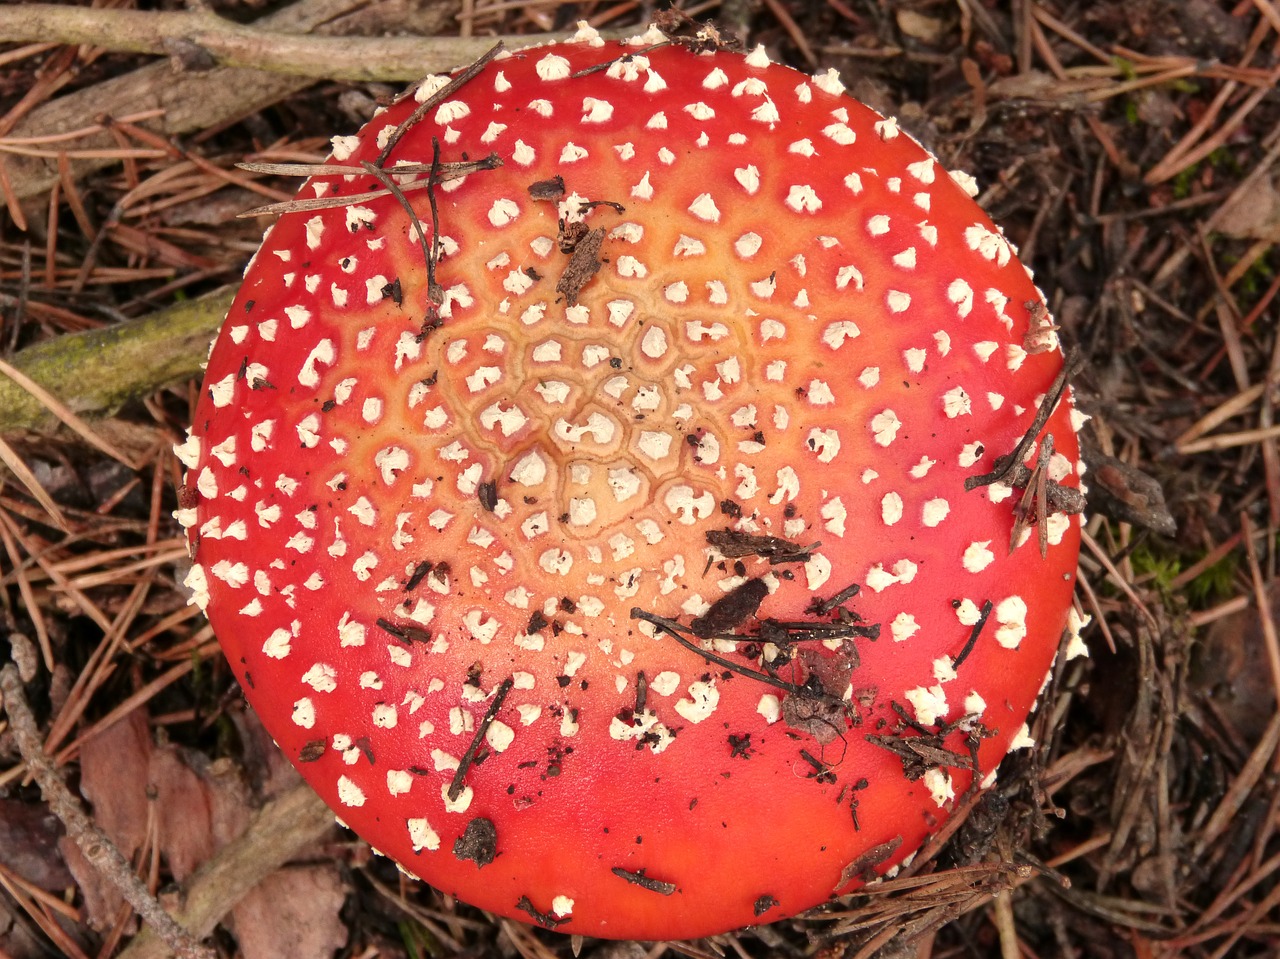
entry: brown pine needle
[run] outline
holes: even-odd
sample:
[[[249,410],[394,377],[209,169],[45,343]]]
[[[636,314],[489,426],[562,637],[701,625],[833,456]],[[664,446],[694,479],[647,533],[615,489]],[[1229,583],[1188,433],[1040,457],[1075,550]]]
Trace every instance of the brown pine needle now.
[[[1208,452],[1217,452],[1243,446],[1250,446],[1280,437],[1280,425],[1274,425],[1269,427],[1244,430],[1232,433],[1218,434],[1189,442],[1179,443],[1174,447],[1180,455],[1190,455]]]
[[[292,199],[253,208],[237,215],[242,218],[331,209],[392,195],[396,192],[388,187],[353,195]],[[322,164],[242,163],[236,166],[247,171],[292,176],[370,175],[364,167],[333,166]],[[492,154],[487,158],[477,161],[441,163],[435,176],[397,186],[400,194],[426,189],[441,182],[457,179],[502,163],[496,155]],[[386,173],[391,175],[431,173],[432,164],[406,164],[387,168]]]
[[[39,504],[51,520],[54,527],[64,532],[71,532],[71,527],[62,511],[8,442],[0,436],[0,460],[13,474]]]
[[[1110,580],[1125,594],[1152,627],[1157,627],[1157,622],[1155,618],[1129,582],[1120,572],[1106,553],[1088,532],[1082,531],[1082,544],[1091,552],[1106,571]]]
[[[79,915],[75,910],[63,911],[69,907],[55,907],[49,900],[48,894],[25,882],[19,876],[0,865],[0,886],[32,919],[51,941],[71,959],[90,959],[63,927],[62,922],[74,922]],[[56,912],[62,916],[61,922],[50,913]],[[54,898],[53,903],[61,902]]]
[[[1239,519],[1253,588],[1254,600],[1261,623],[1265,650],[1272,675],[1273,692],[1276,698],[1278,715],[1280,712],[1280,640],[1261,566],[1259,560],[1253,525],[1246,512],[1241,511]]]
[[[45,617],[32,587],[31,579],[19,553],[16,534],[11,532],[7,525],[0,523],[0,537],[10,561],[19,590],[35,629],[42,659],[46,669],[52,674],[55,664],[53,652]]]

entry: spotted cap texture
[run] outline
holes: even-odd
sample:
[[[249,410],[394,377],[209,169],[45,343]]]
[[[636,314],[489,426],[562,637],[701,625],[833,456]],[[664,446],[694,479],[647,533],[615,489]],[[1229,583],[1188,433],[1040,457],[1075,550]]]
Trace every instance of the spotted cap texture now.
[[[188,469],[182,510],[196,559],[189,580],[250,700],[285,752],[344,821],[409,872],[477,907],[568,932],[640,940],[692,937],[793,914],[899,866],[948,816],[972,781],[966,732],[980,733],[979,780],[1025,735],[1024,723],[1066,626],[1079,538],[1077,517],[1049,516],[1047,559],[1027,536],[1009,553],[1018,491],[1003,483],[966,492],[964,481],[1016,447],[1063,362],[1040,295],[1003,235],[971,200],[972,180],[948,173],[896,124],[846,96],[834,72],[811,78],[752,55],[604,43],[586,30],[577,42],[505,54],[427,110],[386,161],[415,217],[371,174],[316,177],[299,194],[338,205],[286,214],[267,234],[213,350],[191,437],[177,449]],[[435,77],[350,137],[335,138],[332,163],[374,161],[396,126],[447,82]],[[1053,480],[1078,487],[1077,419],[1067,396],[1048,420]],[[425,188],[425,172],[395,174],[397,164],[431,164],[436,142],[442,164],[496,154],[502,165]],[[907,761],[893,745],[930,732],[955,760]],[[439,303],[431,303],[423,241],[438,248]]]

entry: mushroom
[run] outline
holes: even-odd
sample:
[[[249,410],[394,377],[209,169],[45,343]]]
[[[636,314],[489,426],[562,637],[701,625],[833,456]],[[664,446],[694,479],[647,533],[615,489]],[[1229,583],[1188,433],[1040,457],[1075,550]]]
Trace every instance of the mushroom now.
[[[583,27],[575,41],[500,55],[454,78],[431,77],[352,137],[335,137],[330,165],[267,233],[212,351],[190,438],[176,450],[188,469],[179,512],[195,557],[188,583],[266,728],[342,821],[408,872],[474,906],[570,933],[643,940],[694,937],[789,916],[900,867],[1026,735],[1025,722],[1069,620],[1079,539],[1077,426],[1054,326],[1014,248],[973,201],[973,179],[951,173],[894,123],[845,95],[834,70],[810,78],[767,59],[650,33],[618,45]]]

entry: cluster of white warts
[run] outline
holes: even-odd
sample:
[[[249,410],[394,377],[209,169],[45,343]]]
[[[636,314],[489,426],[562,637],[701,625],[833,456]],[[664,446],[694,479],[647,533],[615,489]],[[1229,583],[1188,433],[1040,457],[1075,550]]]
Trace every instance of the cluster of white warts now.
[[[532,341],[527,357],[533,369],[553,369],[573,350],[583,371],[599,370],[596,380],[600,391],[618,401],[629,395],[629,406],[638,413],[657,413],[664,402],[657,385],[634,382],[627,374],[611,375],[603,364],[619,348],[553,336]],[[668,353],[719,342],[730,332],[721,324],[690,320],[679,329],[652,322],[641,336],[632,324],[637,305],[623,295],[605,304],[605,321],[620,335],[630,335],[639,354],[655,362],[667,360]],[[937,164],[929,157],[907,167],[907,178],[891,177],[885,182],[892,193],[908,191],[923,220],[914,225],[916,239],[892,255],[892,263],[907,276],[916,268],[917,260],[939,244],[938,230],[927,221]],[[474,349],[493,360],[471,364],[463,380],[467,392],[478,397],[503,385],[504,369],[501,358],[509,343],[491,333],[475,344],[459,337],[450,341],[445,355],[450,364],[463,364]],[[736,444],[741,460],[731,466],[737,499],[748,502],[762,491],[774,506],[794,499],[799,490],[799,476],[790,465],[777,470],[770,492],[748,460],[760,444],[743,439]],[[532,333],[547,318],[549,303],[515,304],[533,283],[510,253],[500,253],[486,264],[496,275],[506,271],[500,283],[508,295],[498,310]],[[700,416],[746,375],[746,365],[735,355],[714,364],[715,375],[695,382],[696,366],[690,362],[673,368],[671,375],[677,393],[687,393],[703,402]],[[591,444],[608,447],[623,427],[605,410],[597,410],[579,418],[557,417],[550,438],[565,451]],[[674,475],[679,459],[681,433],[657,427],[632,431],[630,454],[652,476]],[[265,568],[251,570],[246,563],[222,560],[207,568],[195,565],[188,580],[201,607],[208,601],[208,575],[233,588],[252,586],[262,598],[271,594],[271,573]],[[706,488],[668,484],[660,504],[678,523],[691,525],[715,516],[716,497]],[[704,254],[707,246],[698,235],[701,225],[718,223],[725,200],[709,192],[699,195],[688,207],[690,233],[680,235],[671,253],[673,261]],[[956,677],[948,657],[934,663],[934,684],[905,691],[920,723],[931,725],[949,712],[943,685]],[[732,96],[762,98],[749,112],[749,122],[773,125],[780,117],[763,81],[752,77],[734,85],[718,66],[709,72],[702,86],[710,93],[731,85]],[[947,296],[959,320],[966,320],[980,304],[992,310],[1009,331],[1014,324],[1005,311],[1009,300],[996,288],[977,291],[959,277],[948,286]],[[250,492],[243,484],[222,492],[214,465],[201,457],[200,441],[193,437],[177,449],[185,465],[196,472],[194,483],[206,505],[222,494],[242,501]],[[601,506],[587,491],[601,487],[591,463],[570,466],[570,483],[583,487],[584,495],[569,499],[569,527],[590,528],[600,525]],[[1026,604],[1016,595],[999,600],[993,613],[995,639],[1005,648],[1016,648],[1025,634]],[[479,410],[477,420],[483,430],[500,437],[516,436],[529,422],[529,414],[516,403],[495,402]],[[845,108],[836,108],[822,134],[830,144],[803,139],[790,144],[790,152],[799,158],[811,157],[830,146],[847,147],[856,140]],[[713,681],[691,682],[673,708],[686,722],[699,723],[713,714],[719,694]],[[680,281],[665,284],[661,297],[674,308],[701,298],[712,308],[727,305],[730,295],[723,282],[712,280],[699,291]],[[467,464],[470,454],[463,442],[455,439],[435,450],[442,461],[456,463],[455,485],[463,497],[474,496],[480,480],[479,464]],[[1000,266],[1008,262],[1013,254],[1005,238],[975,223],[959,238],[967,248]],[[655,752],[666,748],[672,738],[651,710],[629,725],[613,718],[610,734],[622,741],[648,736]],[[321,338],[295,374],[299,386],[313,388],[320,384],[323,370],[339,362],[339,349],[332,339]],[[740,430],[764,421],[784,432],[794,413],[780,402],[770,412],[745,403],[729,413],[729,423]],[[889,564],[875,563],[866,570],[864,585],[877,593],[893,585],[911,582],[916,564],[904,559]],[[507,476],[518,486],[535,490],[548,477],[549,464],[537,450],[529,450],[517,460]],[[642,55],[611,66],[607,75],[628,82],[642,82],[647,93],[659,91],[666,85]],[[311,321],[310,310],[300,305],[283,310],[284,316],[255,324],[258,337],[270,343],[288,327],[288,335],[294,335]],[[638,471],[618,465],[608,470],[607,484],[616,503],[626,510],[645,484]],[[804,448],[824,465],[839,457],[842,439],[837,428],[814,426],[804,438]],[[925,343],[903,351],[903,367],[913,375],[923,372],[931,348],[941,358],[951,351],[950,335],[939,329]],[[278,495],[260,501],[255,511],[260,526],[269,527],[283,518],[280,503],[291,496],[298,483],[282,473],[273,484]],[[429,431],[440,431],[451,424],[449,410],[433,404],[431,392],[423,387],[409,396],[410,409],[421,409],[423,426]],[[385,486],[396,486],[410,461],[406,449],[390,445],[378,452],[374,463]],[[815,213],[837,198],[821,196],[810,184],[791,184],[784,203],[798,216]],[[886,407],[874,413],[865,427],[878,447],[891,447],[903,425],[894,410]],[[1015,373],[1027,355],[1018,344],[983,341],[971,346],[982,363],[989,363],[998,352],[1008,370]],[[727,482],[729,453],[709,431],[694,455],[696,463],[717,468],[718,477]],[[861,333],[851,318],[828,321],[818,338],[825,348],[835,353]],[[469,114],[472,107],[456,99],[438,106],[435,117],[445,143],[455,143],[459,135],[451,125]],[[519,221],[526,201],[518,197],[495,198],[487,218],[498,230]],[[548,410],[565,403],[572,385],[551,375],[539,378],[533,391]],[[286,545],[300,555],[311,551],[319,536],[314,513],[305,509],[296,516],[300,529]],[[567,574],[577,560],[571,548],[557,545],[539,553],[538,564],[551,576]],[[248,440],[252,452],[260,453],[274,445],[287,427],[270,419],[253,424]],[[826,499],[821,510],[823,530],[838,539],[844,535],[848,512],[838,496]],[[958,385],[940,396],[939,409],[947,420],[972,414],[973,399]],[[863,273],[849,262],[822,281],[839,294],[863,291]],[[200,526],[201,539],[245,539],[248,533],[242,521],[224,527],[218,515],[210,515]],[[836,410],[839,400],[827,382],[815,377],[803,385],[807,406]],[[960,564],[969,573],[981,572],[996,558],[990,542],[973,542],[964,550]],[[487,645],[497,637],[498,622],[475,609],[462,621],[472,638]],[[472,307],[475,297],[464,283],[448,288],[440,315],[448,320]],[[620,280],[644,280],[651,266],[632,254],[613,256],[611,266]],[[741,195],[732,197],[734,204],[759,193],[763,175],[749,162],[733,171]],[[491,572],[473,566],[468,574],[474,587],[485,588],[493,574],[504,576],[514,568],[514,559],[507,550],[494,557]],[[318,695],[336,689],[336,671],[325,663],[315,663],[301,678]],[[314,450],[326,439],[320,417],[312,414],[292,426],[303,446]],[[889,527],[904,518],[907,506],[900,492],[889,491],[880,498],[880,520]],[[613,110],[610,101],[591,97],[583,98],[581,122],[585,127],[610,120]],[[288,657],[297,626],[273,631],[262,647],[268,656],[279,659]],[[807,586],[815,591],[827,585],[832,563],[819,552],[804,567]],[[551,518],[544,511],[528,514],[519,525],[522,538],[532,544],[552,527]],[[537,76],[550,83],[567,77],[569,62],[550,52],[536,63]],[[679,575],[702,568],[702,556],[692,565],[676,555],[662,569],[662,593],[671,592]],[[921,522],[927,527],[940,526],[950,513],[950,503],[934,497],[919,505]],[[215,406],[224,407],[237,400],[237,373],[207,385]],[[420,358],[422,345],[406,330],[394,345],[397,369]],[[622,563],[636,550],[632,534],[618,530],[606,541],[613,561]],[[764,245],[761,237],[749,231],[733,239],[734,253],[748,265]],[[233,480],[237,456],[235,435],[208,450]],[[363,645],[366,628],[346,616],[336,626],[341,646]],[[755,321],[761,344],[787,336],[787,323],[767,315]],[[750,283],[750,293],[767,312],[778,284],[771,273]],[[904,234],[888,215],[870,216],[863,225],[870,238]],[[516,736],[513,728],[497,720],[485,732],[491,749],[504,751]],[[381,558],[370,551],[353,558],[352,571],[358,581],[372,580]],[[504,592],[504,602],[520,611],[538,607],[538,598],[522,585]],[[919,629],[911,613],[902,612],[888,624],[893,640],[906,641]],[[613,228],[609,239],[621,244],[639,243],[645,235],[643,225],[630,221]],[[390,538],[393,551],[402,551],[411,540],[412,513],[401,513]],[[652,679],[649,689],[663,696],[675,696],[683,683],[678,673],[667,671]],[[432,849],[440,842],[425,820],[410,820],[409,827],[416,847]],[[945,770],[935,770],[926,782],[940,806],[954,795]],[[577,598],[577,611],[588,620],[606,614],[609,605],[598,596],[586,595]],[[373,306],[383,297],[387,277],[375,276],[353,294]],[[647,169],[629,190],[633,202],[651,201],[658,192]],[[625,603],[646,571],[636,568],[616,577],[618,599]],[[344,209],[345,227],[354,228],[375,222],[374,211],[356,204]],[[885,306],[892,315],[905,313],[911,309],[911,294],[892,288],[885,293]],[[384,415],[383,400],[373,395],[362,398],[361,419],[374,427]],[[433,620],[434,606],[422,598],[403,611],[407,619],[426,626]],[[363,497],[349,510],[355,523],[372,527],[377,520],[377,509]],[[650,518],[634,522],[635,531],[650,547],[663,539],[662,527]],[[474,729],[472,713],[457,706],[451,714],[451,733],[461,737]],[[317,215],[307,225],[307,244],[313,250],[321,249],[328,219]],[[587,150],[570,142],[565,144],[556,160],[568,171],[587,156]],[[590,329],[591,309],[583,304],[563,311],[570,328]],[[314,703],[309,695],[296,703],[293,721],[306,729],[315,721]],[[533,147],[518,139],[510,153],[513,163],[529,167],[539,158]],[[362,805],[365,794],[345,776],[339,783],[340,799],[350,806]],[[503,541],[477,523],[468,535],[467,542],[485,549]],[[407,791],[412,780],[408,772],[393,770],[387,773],[387,787],[393,796]],[[372,719],[381,728],[395,727],[400,718],[397,706],[382,704]],[[847,174],[843,184],[852,196],[862,192],[864,177],[879,175],[865,168]],[[966,598],[955,612],[961,625],[972,626],[980,616],[976,603]],[[335,561],[347,552],[338,519],[326,550]],[[458,517],[439,506],[427,519],[427,524],[441,532]],[[532,725],[543,712],[537,704],[525,703],[515,706],[521,725]],[[758,709],[769,723],[781,717],[777,697],[766,693]],[[413,482],[411,499],[427,502],[436,496],[431,479]],[[868,365],[857,377],[862,389],[871,390],[881,381],[881,368]],[[458,759],[441,749],[431,751],[437,770],[446,773],[457,768]],[[353,292],[335,281],[328,292],[336,309],[347,307]],[[716,110],[703,101],[686,104],[683,110],[698,120],[711,120]],[[511,637],[519,648],[535,652],[541,649],[545,638],[537,633]],[[340,405],[356,395],[357,381],[352,377],[338,384],[333,394]],[[1051,463],[1051,478],[1061,481],[1070,475],[1074,465],[1058,454]],[[540,235],[530,244],[534,255],[546,259],[554,250],[554,238]],[[813,84],[826,93],[837,94],[843,89],[832,72],[814,78]],[[785,360],[776,360],[764,368],[765,380],[782,383],[787,373]],[[974,442],[961,449],[957,459],[965,468],[975,465],[982,453]],[[446,784],[443,796],[448,811],[463,812],[470,801],[470,789],[450,801]],[[683,402],[665,409],[670,418],[687,421],[694,416],[693,403]],[[480,139],[487,145],[500,145],[506,126],[494,121]],[[1059,542],[1070,520],[1063,515],[1050,518],[1050,542]],[[810,274],[802,252],[787,261],[799,283]],[[695,594],[681,608],[687,615],[699,615],[709,607],[708,601]],[[288,251],[273,251],[282,262],[284,284],[289,287],[300,278],[291,271]],[[964,699],[965,714],[981,715],[986,705],[975,691]],[[347,737],[338,735],[332,744],[354,763],[359,755]],[[632,142],[615,145],[616,158],[627,164],[639,155]],[[789,306],[802,317],[810,302],[803,286],[795,293]],[[632,655],[605,640],[603,651],[624,667]],[[550,101],[535,99],[527,105],[535,115],[548,119],[554,113]],[[408,666],[411,656],[402,646],[387,645],[392,663]],[[235,343],[243,343],[255,331],[247,324],[230,327],[228,334]],[[876,124],[877,134],[886,141],[900,135],[892,119]],[[398,591],[403,578],[397,573],[377,583],[375,591]],[[357,338],[357,351],[373,348],[376,332],[371,326]],[[355,147],[354,140],[336,139],[334,156],[341,161]],[[910,470],[913,478],[923,478],[935,461],[925,456]],[[253,596],[240,611],[251,618],[263,612],[262,600]],[[532,674],[516,672],[514,688],[522,691],[534,688]],[[559,723],[561,736],[576,733],[574,717],[567,710]],[[816,236],[817,246],[826,251],[841,246],[838,236]],[[995,483],[988,492],[996,502],[1013,495],[1010,487]],[[571,652],[565,671],[570,676],[585,660],[585,653]],[[648,130],[666,129],[667,118],[659,111],[646,122]],[[794,89],[799,103],[809,103],[814,93],[806,82]],[[500,70],[493,85],[495,94],[509,93],[511,85]],[[587,562],[602,563],[605,552],[598,546],[586,546]],[[493,515],[500,521],[514,513],[510,503],[501,499]],[[993,411],[1002,408],[1005,398],[990,391],[983,398]],[[425,700],[411,696],[399,706],[411,716]],[[797,517],[782,535],[799,535],[809,524]],[[309,293],[316,294],[320,279],[313,274],[300,277]],[[662,165],[673,165],[677,156],[664,147],[655,158]],[[442,81],[425,83],[417,94],[421,101],[440,87]],[[750,68],[768,65],[760,50],[745,59]],[[316,591],[326,584],[317,572],[301,586]],[[179,517],[188,528],[198,522],[195,510],[182,510]],[[361,678],[361,684],[375,689],[382,680],[371,671]],[[272,370],[250,367],[246,379],[271,377]],[[738,526],[745,532],[762,531],[748,514]],[[346,451],[345,441],[337,437],[327,440],[339,457]],[[428,580],[426,586],[447,595],[447,580]],[[726,591],[741,583],[741,577],[727,577],[717,585]],[[296,588],[279,590],[291,607],[296,603]],[[870,467],[860,474],[864,484],[872,484],[878,476]],[[329,484],[334,490],[347,481],[346,473],[336,473]],[[571,197],[562,208],[570,215],[583,198]],[[372,254],[385,242],[381,237],[364,241]],[[423,739],[435,732],[431,723],[423,722],[418,731]],[[355,271],[355,253],[341,261],[346,272]],[[459,249],[455,240],[444,239],[445,257]],[[729,145],[746,144],[746,134],[731,134]],[[952,176],[972,194],[972,182],[963,175]],[[475,688],[468,701],[483,701],[488,694]],[[432,651],[440,651],[448,640],[436,638]],[[455,190],[461,181],[443,184],[442,191]],[[625,691],[627,679],[619,675],[618,693]],[[277,558],[267,568],[283,569],[284,563]],[[1014,746],[1027,744],[1024,728]],[[569,633],[584,631],[570,620]],[[604,586],[606,577],[598,574],[594,584]],[[382,143],[390,132],[390,126],[379,133]],[[1073,425],[1078,429],[1081,418],[1073,412]],[[544,604],[553,607],[557,599],[548,598]],[[697,145],[708,145],[705,133]]]

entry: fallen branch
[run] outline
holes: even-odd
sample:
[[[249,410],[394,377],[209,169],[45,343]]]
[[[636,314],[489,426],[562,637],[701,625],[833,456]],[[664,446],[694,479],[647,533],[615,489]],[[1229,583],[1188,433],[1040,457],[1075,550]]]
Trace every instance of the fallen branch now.
[[[236,23],[201,9],[165,12],[67,6],[33,3],[0,8],[0,42],[57,42],[67,44],[85,44],[111,51],[169,56],[180,69],[207,69],[215,65],[309,78],[354,81],[407,81],[469,61],[493,45],[493,39],[475,38],[404,36],[375,37],[307,35]]]
[[[158,117],[145,123],[146,128],[167,137],[215,127],[260,110],[311,84],[311,79],[230,68],[175,74],[168,62],[153,64],[62,96],[35,108],[0,140],[10,191],[19,202],[46,193],[60,177],[58,151],[70,156],[69,175],[75,179],[120,162],[116,157],[120,147],[105,118],[158,112]],[[283,32],[331,31],[337,25],[355,29],[363,19],[351,12],[362,6],[361,0],[301,0],[255,22],[257,27]],[[63,134],[84,131],[84,135],[68,141]]]
[[[14,740],[28,770],[39,786],[43,797],[85,857],[97,871],[115,885],[129,904],[168,949],[184,959],[214,959],[215,951],[200,944],[197,938],[166,912],[138,877],[128,861],[110,839],[85,813],[66,785],[54,763],[44,752],[36,722],[26,701],[22,681],[16,666],[9,662],[0,671],[0,692]]]
[[[46,193],[64,174],[59,170],[59,154],[70,158],[66,175],[74,180],[119,162],[120,145],[110,127],[110,118],[142,114],[155,116],[141,125],[167,138],[216,128],[263,109],[309,86],[315,78],[231,67],[175,73],[169,62],[156,63],[68,94],[33,109],[0,142],[8,182],[5,188],[20,202]],[[315,32],[325,34],[394,30],[428,35],[444,27],[456,11],[454,2],[431,3],[410,17],[403,10],[361,0],[300,0],[254,22],[253,29],[268,32],[274,37]],[[429,41],[437,51],[436,61],[422,63],[421,72],[442,71],[467,60],[469,55],[452,40]],[[26,7],[0,7],[0,13],[23,12]],[[83,135],[68,139],[66,133],[82,131]],[[84,8],[60,7],[65,12]],[[450,51],[439,45],[454,45]]]
[[[108,414],[130,400],[142,397],[164,386],[198,375],[210,342],[230,305],[235,291],[227,287],[196,300],[181,303],[138,320],[48,340],[22,350],[13,357],[10,364],[51,393],[76,414]],[[34,396],[8,377],[0,377],[0,436],[24,430],[41,431],[55,427],[59,420]]]

